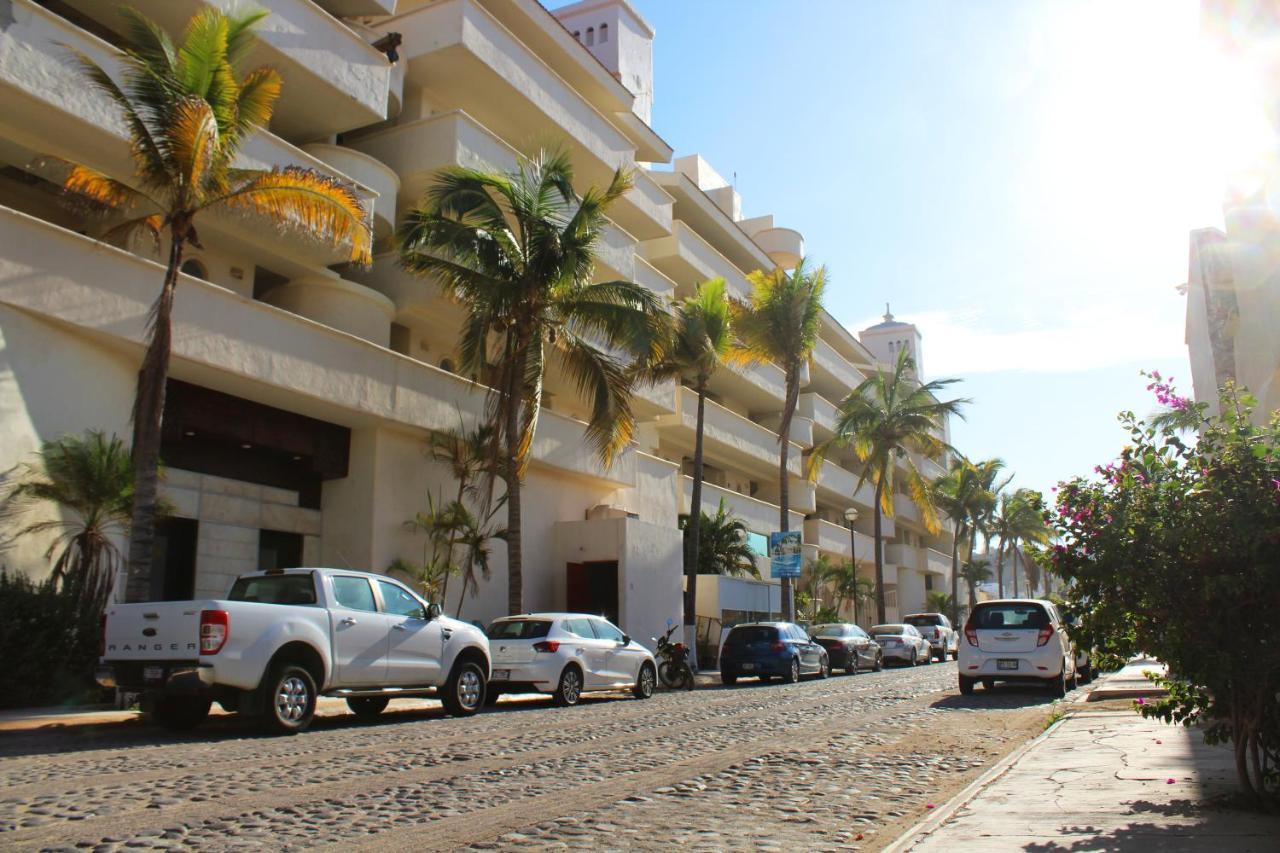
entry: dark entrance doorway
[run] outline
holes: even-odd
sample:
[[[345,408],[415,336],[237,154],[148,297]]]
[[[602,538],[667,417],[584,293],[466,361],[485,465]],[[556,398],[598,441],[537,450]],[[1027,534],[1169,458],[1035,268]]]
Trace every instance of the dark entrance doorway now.
[[[567,564],[566,607],[568,611],[603,616],[615,624],[619,622],[618,561],[598,561],[592,562]]]
[[[275,569],[294,568],[302,565],[303,540],[302,534],[265,529],[259,531],[259,552],[258,569],[263,572]]]
[[[164,517],[157,520],[153,556],[152,588],[151,593],[152,600],[180,601],[194,599],[195,576],[198,523],[195,519],[175,517]]]

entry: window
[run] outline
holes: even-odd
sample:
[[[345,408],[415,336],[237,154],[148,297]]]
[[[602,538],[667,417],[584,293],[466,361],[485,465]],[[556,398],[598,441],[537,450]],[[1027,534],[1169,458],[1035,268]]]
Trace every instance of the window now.
[[[904,621],[908,624],[917,627],[929,627],[940,626],[944,624],[943,616],[938,615],[913,615],[906,617]]]
[[[598,639],[620,643],[623,642],[624,635],[622,631],[605,620],[592,620],[592,626]]]
[[[778,632],[776,628],[765,626],[742,626],[733,628],[725,642],[725,646],[740,646],[755,643],[772,643],[778,639]]]
[[[202,280],[208,280],[208,276],[207,269],[199,259],[191,258],[182,263],[180,270],[182,273]]]
[[[358,577],[346,576],[333,576],[332,581],[335,600],[339,607],[360,611],[373,612],[377,611],[372,589],[367,579]]]
[[[383,612],[390,614],[411,618],[426,619],[426,613],[424,608],[418,600],[398,585],[385,581],[378,581],[379,587],[383,602]]]
[[[563,629],[567,632],[581,638],[590,639],[595,639],[596,635],[592,629],[591,624],[591,620],[585,619],[566,619],[563,623]]]
[[[550,621],[538,620],[512,619],[514,620],[499,620],[491,624],[487,632],[488,638],[492,640],[511,639],[535,639],[547,636],[551,625]]]
[[[853,636],[851,627],[839,624],[824,625],[814,626],[813,631],[814,635],[819,637],[834,638],[839,638]]]
[[[317,601],[312,573],[298,573],[270,576],[242,577],[235,582],[228,596],[228,600],[235,601],[290,605],[314,605]]]
[[[1048,623],[1048,615],[1039,604],[1006,604],[984,606],[980,605],[975,609],[972,619],[975,628],[982,630],[1009,629],[1031,629],[1038,630]]]
[[[594,36],[595,32],[594,27],[588,27],[586,31],[586,38],[585,43],[588,47],[594,45],[595,40]]]
[[[602,44],[608,42],[608,27],[607,23],[600,26],[600,41]]]

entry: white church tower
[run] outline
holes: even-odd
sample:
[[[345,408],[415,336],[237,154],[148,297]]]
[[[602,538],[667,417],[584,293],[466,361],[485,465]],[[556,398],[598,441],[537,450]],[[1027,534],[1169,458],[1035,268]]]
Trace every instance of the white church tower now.
[[[907,350],[915,365],[915,375],[918,381],[924,381],[924,375],[922,349],[922,336],[914,324],[895,320],[887,302],[886,311],[882,322],[861,330],[858,334],[860,340],[875,357],[879,361],[891,365],[896,362],[899,353],[903,348]]]

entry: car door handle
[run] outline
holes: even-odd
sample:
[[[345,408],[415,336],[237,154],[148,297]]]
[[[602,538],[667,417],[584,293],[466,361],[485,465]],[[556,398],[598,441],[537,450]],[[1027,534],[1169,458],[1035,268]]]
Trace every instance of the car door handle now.
[[[348,617],[341,620],[340,624],[348,626],[356,625],[358,620]]]
[[[446,641],[450,639],[453,633],[451,629],[442,629],[441,634],[442,638]]]
[[[399,623],[394,625],[393,624],[393,629],[399,631],[405,631],[408,629],[404,623]]]

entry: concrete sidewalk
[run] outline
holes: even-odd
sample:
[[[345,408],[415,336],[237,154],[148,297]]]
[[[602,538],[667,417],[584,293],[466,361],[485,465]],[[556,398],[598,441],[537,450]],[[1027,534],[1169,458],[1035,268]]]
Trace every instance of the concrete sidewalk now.
[[[887,848],[891,851],[1203,851],[1251,853],[1280,850],[1280,820],[1226,805],[1239,802],[1234,762],[1230,748],[1205,746],[1200,732],[1145,719],[1127,707],[1117,710],[1079,704],[1041,736],[1008,757],[936,813]]]

